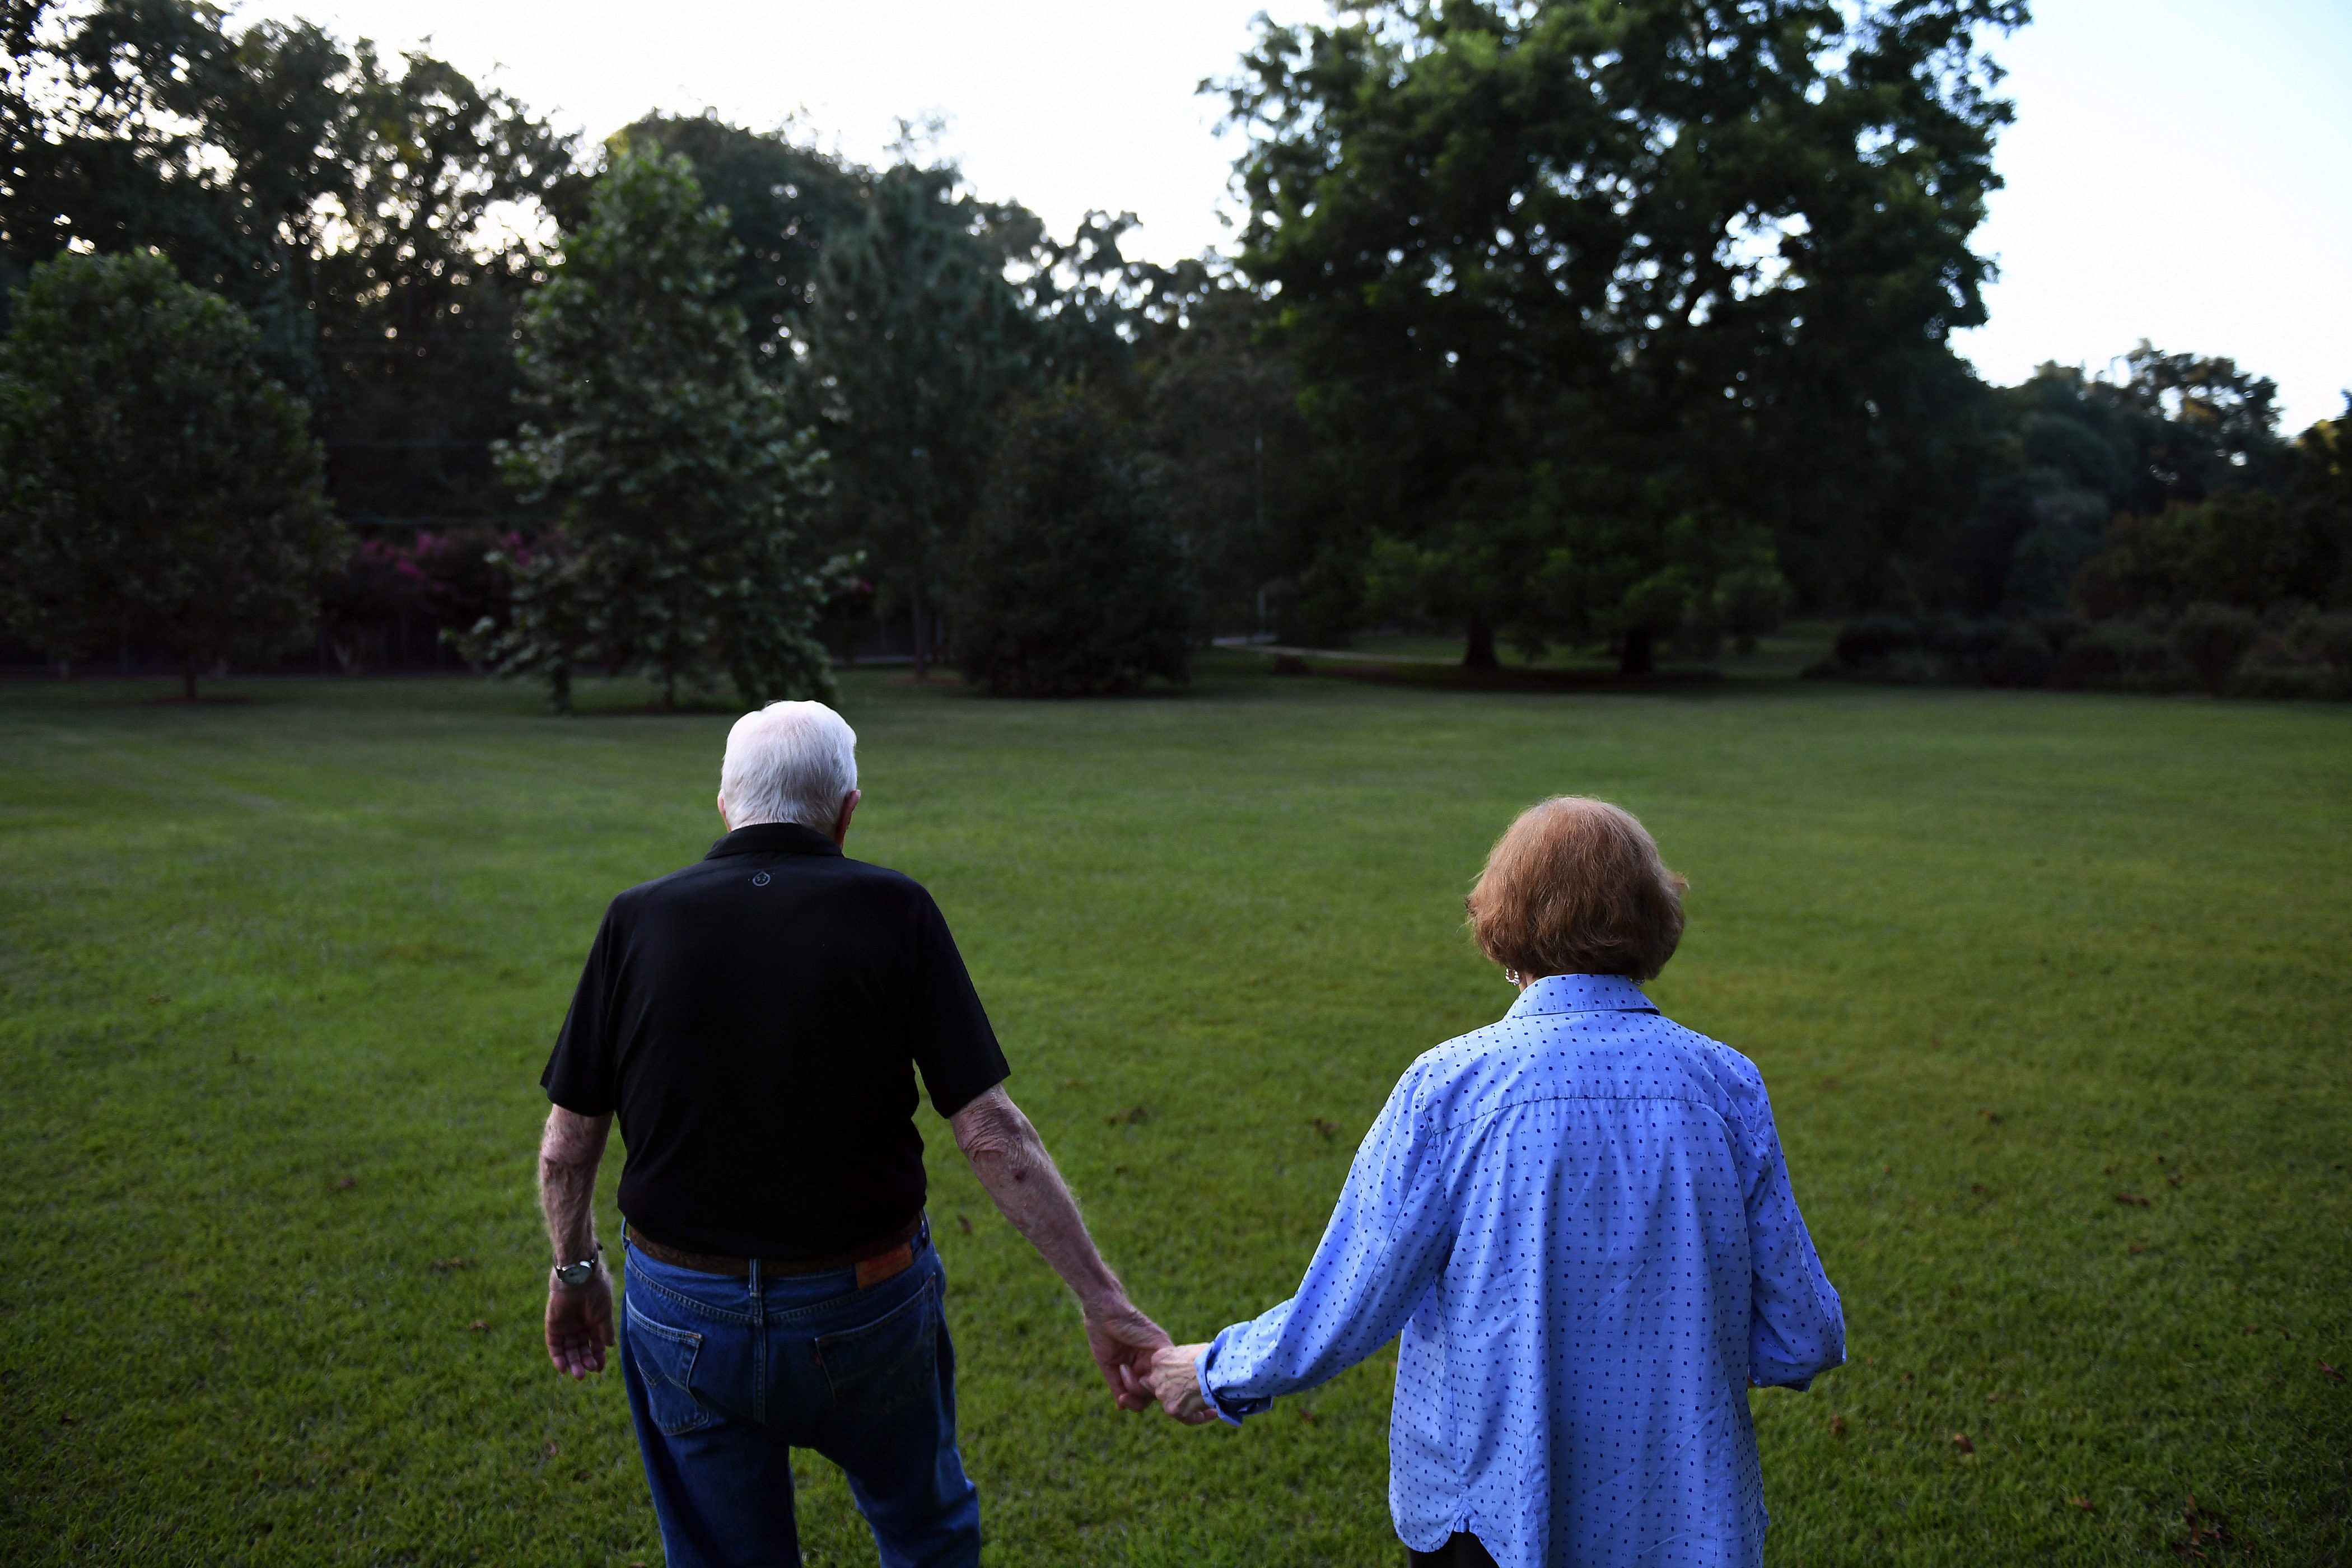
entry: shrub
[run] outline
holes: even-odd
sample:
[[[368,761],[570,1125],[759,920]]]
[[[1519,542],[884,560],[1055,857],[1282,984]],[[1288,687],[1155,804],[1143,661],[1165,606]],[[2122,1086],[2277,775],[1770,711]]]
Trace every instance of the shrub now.
[[[1132,691],[1152,675],[1182,681],[1188,675],[1192,602],[1182,544],[1171,523],[1147,455],[1096,396],[1072,389],[1019,410],[1010,423],[972,531],[955,562],[949,597],[954,660],[970,682],[995,695],[1063,696]]]
[[[1833,647],[1837,664],[1846,670],[1856,670],[1882,661],[1895,653],[1916,649],[1922,644],[1918,624],[1906,617],[1880,615],[1857,617],[1842,626]]]
[[[2170,664],[2170,648],[2163,637],[2138,622],[2096,623],[2066,641],[2058,653],[2054,673],[2055,684],[2071,688],[2147,686],[2161,682]]]
[[[2039,688],[2048,685],[2055,668],[2055,658],[2048,637],[2030,625],[2019,624],[2009,626],[1997,644],[1981,657],[1979,667],[1983,679],[1991,686],[2012,688]]]
[[[2206,689],[2220,692],[2260,633],[2258,618],[2249,611],[2224,605],[2207,603],[2189,605],[2176,621],[2171,630],[2172,647]]]
[[[2352,682],[2352,614],[2336,613],[2317,616],[2314,628],[2315,645],[2319,655],[2340,679]]]

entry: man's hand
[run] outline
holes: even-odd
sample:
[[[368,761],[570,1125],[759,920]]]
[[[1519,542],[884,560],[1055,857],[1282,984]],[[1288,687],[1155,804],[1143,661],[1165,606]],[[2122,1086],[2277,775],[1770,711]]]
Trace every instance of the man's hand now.
[[[1187,1426],[1200,1426],[1218,1418],[1202,1394],[1198,1374],[1198,1362],[1208,1347],[1205,1343],[1164,1347],[1153,1357],[1148,1377],[1149,1386],[1168,1414]]]
[[[551,1277],[544,1326],[548,1351],[555,1368],[579,1381],[591,1372],[602,1373],[605,1363],[605,1348],[615,1343],[614,1304],[609,1273],[601,1262],[588,1282],[577,1288],[566,1288]]]
[[[1155,1354],[1171,1343],[1171,1336],[1121,1296],[1088,1306],[1085,1312],[1085,1325],[1089,1349],[1122,1410],[1133,1411],[1147,1409],[1156,1396],[1147,1384]]]

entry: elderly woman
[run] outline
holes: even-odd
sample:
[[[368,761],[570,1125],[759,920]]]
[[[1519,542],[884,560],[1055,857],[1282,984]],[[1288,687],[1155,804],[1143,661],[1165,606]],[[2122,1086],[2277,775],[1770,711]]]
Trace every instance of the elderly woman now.
[[[1468,902],[1471,929],[1521,995],[1501,1021],[1433,1048],[1408,1068],[1364,1141],[1297,1296],[1201,1343],[1160,1352],[1152,1390],[1180,1420],[1238,1422],[1363,1360],[1402,1331],[1391,1430],[1391,1512],[1414,1564],[1740,1565],[1759,1564],[1767,1519],[1746,1390],[1750,1384],[1800,1387],[1844,1359],[1842,1313],[1795,1203],[1762,1079],[1744,1056],[1663,1018],[1640,990],[1677,948],[1685,886],[1631,814],[1598,800],[1562,796],[1527,810],[1495,846]]]

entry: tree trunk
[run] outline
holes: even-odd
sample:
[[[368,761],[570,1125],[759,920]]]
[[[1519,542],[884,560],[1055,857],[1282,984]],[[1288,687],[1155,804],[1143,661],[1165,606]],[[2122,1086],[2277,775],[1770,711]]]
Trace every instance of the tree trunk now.
[[[1655,670],[1654,633],[1646,627],[1637,627],[1625,632],[1621,650],[1620,674],[1626,676],[1651,675]]]
[[[930,658],[930,648],[928,620],[919,580],[910,588],[910,609],[912,623],[912,645],[915,679],[919,682],[927,679]]]
[[[1484,617],[1475,617],[1469,622],[1463,663],[1465,668],[1475,669],[1493,669],[1498,666],[1494,628]]]
[[[197,700],[197,668],[195,656],[191,653],[184,656],[183,667],[184,700],[192,703]]]

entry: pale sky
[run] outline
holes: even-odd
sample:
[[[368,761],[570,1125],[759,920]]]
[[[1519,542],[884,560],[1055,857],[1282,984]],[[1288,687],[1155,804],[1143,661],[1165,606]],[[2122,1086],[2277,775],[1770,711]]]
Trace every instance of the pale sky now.
[[[2288,432],[2339,412],[2352,378],[2352,0],[2036,0],[2036,23],[1994,47],[2019,111],[1996,160],[2006,181],[1976,245],[2001,263],[1989,324],[1958,342],[1990,380],[2014,382],[2046,358],[2102,369],[2145,336],[2164,349],[2227,355],[2279,382]],[[1219,102],[1193,92],[1201,79],[1230,73],[1260,8],[1297,20],[1325,16],[1322,0],[1021,0],[1016,4],[676,0],[656,5],[582,0],[255,0],[236,9],[239,19],[299,16],[395,52],[429,37],[435,52],[563,125],[599,138],[650,109],[719,115],[761,129],[796,116],[805,136],[864,162],[882,159],[901,118],[945,120],[940,151],[959,160],[979,193],[1024,202],[1066,235],[1088,207],[1135,211],[1144,221],[1130,253],[1169,261],[1227,241],[1219,216],[1235,142],[1213,134]]]

